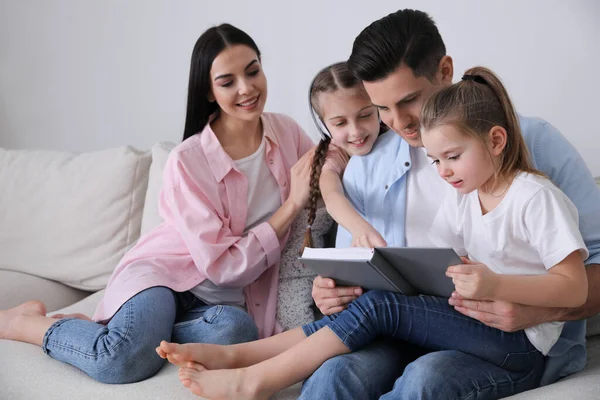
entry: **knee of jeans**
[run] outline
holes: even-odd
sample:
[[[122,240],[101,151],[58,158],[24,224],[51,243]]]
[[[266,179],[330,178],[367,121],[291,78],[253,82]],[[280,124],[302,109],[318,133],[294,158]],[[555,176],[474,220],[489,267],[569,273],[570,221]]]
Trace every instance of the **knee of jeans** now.
[[[252,317],[245,311],[238,307],[225,305],[213,307],[215,314],[214,318],[204,315],[208,322],[215,326],[215,328],[220,327],[222,332],[221,344],[233,344],[251,341],[258,340],[258,329]]]
[[[445,360],[452,361],[454,358],[451,351],[435,352],[429,353],[420,357],[408,364],[394,388],[393,392],[395,396],[399,396],[398,389],[402,394],[402,398],[420,399],[423,398],[436,398],[434,397],[429,397],[434,395],[433,391],[442,389],[447,379],[447,369]]]
[[[376,290],[370,290],[365,293],[356,300],[355,299],[355,303],[360,304],[363,306],[365,306],[376,303],[386,299],[385,298],[387,292]]]
[[[326,382],[332,382],[341,380],[345,376],[350,372],[351,368],[349,368],[349,361],[343,357],[334,357],[324,362],[311,376],[311,380],[315,381]]]
[[[144,345],[133,348],[125,349],[121,349],[111,354],[105,354],[97,358],[93,364],[92,368],[85,370],[89,375],[96,380],[102,383],[111,384],[127,384],[142,381],[153,376],[160,370],[165,361],[156,354],[154,345]]]
[[[337,356],[326,361],[303,383],[301,394],[298,400],[327,399],[373,398],[369,395],[364,380],[351,368],[353,364],[345,357]]]

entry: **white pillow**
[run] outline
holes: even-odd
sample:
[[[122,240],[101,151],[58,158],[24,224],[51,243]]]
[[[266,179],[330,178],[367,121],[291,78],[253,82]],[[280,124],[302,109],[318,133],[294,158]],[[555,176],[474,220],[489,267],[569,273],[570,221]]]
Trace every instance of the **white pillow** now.
[[[163,171],[169,155],[171,151],[176,145],[171,142],[159,142],[152,147],[152,161],[149,174],[148,187],[146,194],[141,226],[141,234],[143,235],[162,223],[162,219],[158,212],[158,202],[163,180]]]
[[[127,250],[138,239],[150,164],[150,154],[137,151],[129,146],[108,150],[78,154],[54,151],[22,150],[0,150],[0,269],[22,272],[57,281],[76,288],[92,291],[104,288],[114,268]]]

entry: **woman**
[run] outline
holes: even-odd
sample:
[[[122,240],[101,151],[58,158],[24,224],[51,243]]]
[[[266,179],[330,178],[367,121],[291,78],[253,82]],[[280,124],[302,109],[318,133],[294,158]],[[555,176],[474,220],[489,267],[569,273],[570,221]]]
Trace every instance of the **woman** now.
[[[171,153],[165,168],[159,210],[164,222],[139,240],[120,262],[109,281],[105,296],[92,319],[79,315],[45,317],[45,305],[36,301],[28,302],[9,310],[0,311],[0,339],[16,340],[38,345],[51,357],[77,367],[98,381],[108,383],[130,383],[154,376],[164,362],[153,350],[161,340],[229,344],[270,336],[278,330],[275,321],[279,258],[291,223],[308,202],[312,142],[294,121],[283,115],[262,113],[268,92],[258,47],[247,34],[227,23],[207,30],[197,41],[192,56],[184,139]]]

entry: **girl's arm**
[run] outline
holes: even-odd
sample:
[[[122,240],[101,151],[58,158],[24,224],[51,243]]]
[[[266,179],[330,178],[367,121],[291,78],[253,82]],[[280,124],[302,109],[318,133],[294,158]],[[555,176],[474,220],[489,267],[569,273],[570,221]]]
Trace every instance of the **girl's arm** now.
[[[464,260],[466,264],[449,268],[449,274],[455,281],[455,285],[463,291],[476,297],[465,296],[457,290],[461,296],[474,299],[498,300],[533,306],[550,307],[579,307],[587,301],[588,287],[587,276],[583,262],[589,254],[579,231],[577,210],[567,197],[555,187],[547,187],[537,191],[527,203],[521,215],[522,223],[515,225],[515,232],[525,241],[536,250],[547,273],[543,275],[501,275],[494,273],[484,265]]]
[[[578,307],[586,303],[588,292],[588,284],[585,269],[580,251],[576,250],[570,254],[562,261],[548,271],[547,275],[531,276],[507,275],[497,275],[495,292],[492,297],[496,300],[500,300],[534,306],[561,307]]]
[[[387,245],[383,238],[354,208],[345,196],[344,191],[339,174],[335,170],[324,168],[319,179],[320,190],[328,212],[334,220],[352,234],[353,238],[353,245],[361,245],[365,247],[383,247]]]
[[[575,250],[564,259],[553,267],[544,275],[511,275],[494,273],[484,264],[473,262],[463,258],[465,264],[449,267],[447,275],[452,278],[458,294],[469,299],[503,301],[533,306],[548,307],[578,307],[584,304],[587,298],[588,290],[587,276],[580,250]]]

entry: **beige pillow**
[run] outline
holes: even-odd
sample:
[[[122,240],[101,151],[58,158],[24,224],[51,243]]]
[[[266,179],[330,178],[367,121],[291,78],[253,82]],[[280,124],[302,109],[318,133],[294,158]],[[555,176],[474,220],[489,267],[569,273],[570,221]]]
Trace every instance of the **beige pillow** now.
[[[101,151],[78,154],[54,151],[20,150],[0,150],[0,269],[17,271],[57,281],[76,288],[92,291],[102,289],[106,284],[114,268],[127,250],[138,239],[151,158],[148,152],[139,152],[129,146]]]
[[[141,234],[143,235],[162,223],[162,219],[159,215],[158,210],[158,204],[160,192],[162,187],[163,175],[163,171],[167,161],[170,152],[176,145],[171,142],[159,142],[152,147],[152,161],[149,174],[148,187],[146,194],[141,226]]]

